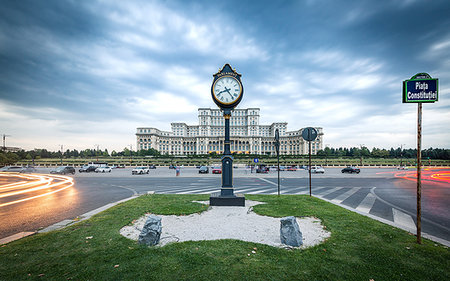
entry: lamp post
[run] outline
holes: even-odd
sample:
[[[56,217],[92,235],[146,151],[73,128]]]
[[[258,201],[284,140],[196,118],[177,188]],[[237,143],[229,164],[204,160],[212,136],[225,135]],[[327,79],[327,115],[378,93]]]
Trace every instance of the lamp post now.
[[[60,162],[62,166],[63,163],[63,145],[60,145],[61,149],[61,157]]]
[[[362,166],[363,160],[363,150],[364,144],[360,144],[360,166]]]
[[[98,161],[98,152],[99,146],[100,145],[96,144],[93,146],[97,149],[95,150],[96,158],[97,163]]]
[[[400,147],[401,148],[400,153],[401,162],[400,163],[400,167],[403,166],[402,162],[402,158],[403,148],[402,150],[403,145],[407,145],[405,144],[401,144]]]
[[[279,132],[278,127],[275,131],[275,145],[277,157],[277,164],[278,182],[278,196],[280,196],[280,173],[279,156],[279,144],[280,146],[279,139]]]
[[[129,145],[130,149],[130,166],[132,166],[132,144]]]

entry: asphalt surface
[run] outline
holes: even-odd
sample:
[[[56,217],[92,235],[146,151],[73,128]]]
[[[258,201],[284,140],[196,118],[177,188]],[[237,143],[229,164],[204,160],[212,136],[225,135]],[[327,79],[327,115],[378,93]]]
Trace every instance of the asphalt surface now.
[[[131,175],[131,169],[117,169],[105,174],[85,173],[77,173],[73,176],[75,185],[67,189],[47,196],[6,206],[0,207],[0,239],[22,231],[36,231],[63,220],[71,219],[110,203],[127,198],[135,194],[143,194],[148,192],[181,194],[212,193],[220,190],[221,182],[221,175],[199,174],[197,168],[182,168],[180,176],[175,176],[175,170],[170,170],[166,167],[159,167],[155,170],[150,170],[150,174],[138,175]],[[415,229],[416,213],[416,182],[402,177],[402,172],[390,168],[386,169],[362,168],[360,174],[342,174],[338,168],[327,168],[325,174],[312,174],[312,194],[338,204]],[[422,184],[422,232],[450,241],[450,183],[445,181],[425,180]],[[256,174],[245,168],[234,169],[234,178],[233,183],[236,193],[255,194],[278,194],[277,171],[271,171],[267,174]],[[309,194],[308,172],[304,170],[280,172],[280,189],[282,194]],[[48,173],[50,169],[39,169],[38,173]],[[10,182],[5,179],[0,185]]]

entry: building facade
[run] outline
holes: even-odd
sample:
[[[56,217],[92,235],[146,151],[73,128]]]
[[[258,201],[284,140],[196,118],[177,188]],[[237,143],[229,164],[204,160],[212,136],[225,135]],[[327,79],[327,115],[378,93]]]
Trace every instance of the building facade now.
[[[198,125],[188,125],[185,123],[171,123],[171,131],[163,131],[156,128],[148,127],[139,127],[136,132],[137,142],[137,150],[149,149],[152,148],[159,151],[161,154],[178,155],[183,155],[206,154],[214,152],[218,154],[222,154],[224,147],[224,120],[223,115],[220,109],[202,108],[198,108]],[[274,145],[275,130],[278,129],[280,137],[280,155],[287,155],[308,154],[308,142],[304,141],[302,137],[303,128],[295,131],[287,131],[287,122],[272,123],[271,125],[259,125],[260,108],[249,108],[245,109],[236,109],[232,111],[232,115],[230,119],[230,129],[231,151],[236,153],[257,154],[276,155],[276,151]],[[320,127],[314,127],[319,132],[316,140],[312,142],[312,154],[316,154],[323,146],[323,129]]]

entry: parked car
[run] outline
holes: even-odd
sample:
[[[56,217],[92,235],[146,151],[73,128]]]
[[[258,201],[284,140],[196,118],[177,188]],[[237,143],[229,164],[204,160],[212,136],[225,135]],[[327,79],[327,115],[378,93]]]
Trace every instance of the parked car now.
[[[206,166],[201,166],[199,169],[199,173],[209,173],[209,168]]]
[[[287,171],[297,171],[297,167],[295,166],[289,166],[287,169]]]
[[[149,166],[149,169],[156,169],[156,166],[152,164]]]
[[[149,174],[149,168],[147,167],[137,167],[132,170],[132,175],[139,174]]]
[[[256,170],[256,173],[267,173],[269,172],[269,168],[267,166],[263,165],[259,165]]]
[[[359,174],[360,173],[360,169],[352,166],[348,166],[350,167],[347,167],[341,170],[342,173],[355,173]]]
[[[90,166],[86,165],[81,168],[79,170],[80,173],[85,172],[95,172],[95,171],[97,167],[95,166]]]
[[[95,172],[98,173],[102,173],[109,172],[109,174],[112,170],[112,168],[108,166],[102,166],[104,167],[99,167],[95,169]]]
[[[49,172],[52,174],[63,174],[61,175],[70,174],[75,174],[75,168],[71,166],[61,166]]]
[[[221,174],[222,172],[221,167],[213,167],[212,170],[212,174]]]
[[[322,175],[325,171],[323,167],[319,166],[313,166],[311,169],[311,173],[322,173]]]

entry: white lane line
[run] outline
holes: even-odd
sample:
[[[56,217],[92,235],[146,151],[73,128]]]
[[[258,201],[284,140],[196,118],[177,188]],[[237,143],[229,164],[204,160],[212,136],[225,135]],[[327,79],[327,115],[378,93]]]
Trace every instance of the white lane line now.
[[[331,189],[321,194],[316,195],[316,196],[321,197],[323,197],[327,195],[340,190],[344,188],[345,187],[334,187],[336,188],[331,188]]]
[[[260,190],[256,191],[252,191],[247,193],[248,194],[257,194],[264,193],[268,193],[274,190],[273,188],[267,188]]]
[[[346,199],[355,193],[361,188],[358,187],[354,187],[333,199],[330,201],[337,203],[341,203]]]
[[[411,229],[413,230],[417,227],[416,226],[412,217],[409,215],[405,213],[394,208],[392,208],[394,223],[398,224]]]
[[[373,194],[369,192],[365,198],[363,200],[356,208],[356,210],[367,213],[369,213],[376,199],[376,198]]]
[[[215,187],[213,188],[205,188],[190,190],[179,192],[175,193],[178,194],[182,194],[199,193],[208,193],[212,191],[210,190],[214,190],[217,188]]]

